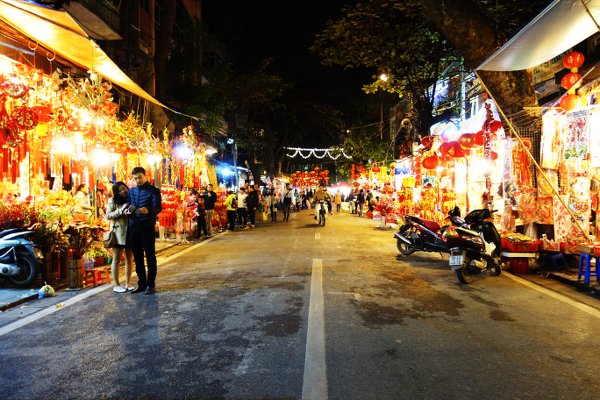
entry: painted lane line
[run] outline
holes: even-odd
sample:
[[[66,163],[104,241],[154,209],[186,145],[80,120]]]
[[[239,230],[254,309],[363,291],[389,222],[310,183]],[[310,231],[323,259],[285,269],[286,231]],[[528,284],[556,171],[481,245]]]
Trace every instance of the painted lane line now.
[[[314,259],[312,267],[310,297],[306,346],[302,396],[302,400],[327,400],[327,384],[325,351],[324,300],[323,291],[322,268],[322,259]]]
[[[321,238],[321,236],[319,232],[318,232],[316,233],[315,234],[315,240],[320,240]]]
[[[90,289],[80,294],[74,296],[62,303],[63,307],[57,307],[53,305],[30,315],[19,320],[15,321],[0,328],[0,336],[2,336],[13,331],[36,321],[55,312],[63,309],[100,292],[112,288],[112,284],[106,284],[95,288]],[[216,238],[212,237],[185,250],[175,254],[163,260],[157,261],[158,266],[162,265],[201,246],[208,242]],[[226,234],[227,232],[222,233]]]
[[[571,299],[563,295],[553,291],[544,287],[528,281],[524,279],[507,272],[503,271],[503,275],[513,280],[537,291],[547,295],[572,306],[576,308],[597,318],[600,318],[600,310],[595,308]]]

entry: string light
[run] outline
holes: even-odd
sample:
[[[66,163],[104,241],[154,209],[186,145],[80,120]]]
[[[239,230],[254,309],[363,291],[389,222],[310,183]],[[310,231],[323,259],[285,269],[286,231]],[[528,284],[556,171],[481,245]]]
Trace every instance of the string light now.
[[[322,149],[316,148],[312,149],[306,148],[297,148],[285,147],[285,149],[294,151],[294,154],[286,154],[287,157],[294,158],[298,155],[303,158],[306,159],[312,156],[319,159],[323,159],[327,156],[333,160],[337,160],[342,155],[347,159],[351,159],[352,157],[346,154],[343,148],[336,148]]]

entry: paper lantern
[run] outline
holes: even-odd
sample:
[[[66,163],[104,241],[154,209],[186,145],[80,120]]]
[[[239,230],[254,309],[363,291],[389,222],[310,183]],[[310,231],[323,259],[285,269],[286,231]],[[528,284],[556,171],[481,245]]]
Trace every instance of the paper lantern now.
[[[422,162],[422,166],[426,169],[436,169],[438,165],[438,156],[434,154],[434,155],[424,158]]]
[[[376,165],[372,167],[372,172],[376,173],[380,172],[380,167]]]
[[[497,120],[494,120],[490,122],[489,127],[490,132],[496,133],[494,132],[496,132],[503,127],[501,122]]]
[[[448,153],[451,148],[452,147],[451,142],[443,142],[440,146],[438,150],[442,155],[446,154],[450,154]]]
[[[489,159],[493,160],[497,160],[498,158],[498,153],[494,151],[491,151],[489,155]]]
[[[455,158],[460,158],[465,156],[465,152],[457,141],[452,141],[454,142],[448,142],[450,143],[450,147],[448,151],[449,155]]]
[[[473,134],[473,146],[479,147],[484,145],[485,141],[484,132],[482,131],[476,132],[478,133]]]
[[[560,102],[560,107],[567,112],[572,110],[578,106],[580,105],[580,97],[574,94],[568,94],[564,96],[563,97]]]
[[[464,149],[472,147],[474,145],[474,141],[473,134],[469,133],[464,133],[466,134],[462,134],[458,139],[458,142],[460,146]]]
[[[583,65],[585,59],[582,53],[574,51],[564,56],[563,61],[563,63],[564,67],[571,70],[571,72],[577,72],[577,69]]]
[[[561,80],[561,87],[562,87],[567,90],[580,88],[579,87],[581,86],[581,82],[579,82],[582,76],[578,73],[569,72]]]
[[[434,138],[433,136],[426,136],[421,139],[421,143],[425,148],[429,148],[433,144]]]

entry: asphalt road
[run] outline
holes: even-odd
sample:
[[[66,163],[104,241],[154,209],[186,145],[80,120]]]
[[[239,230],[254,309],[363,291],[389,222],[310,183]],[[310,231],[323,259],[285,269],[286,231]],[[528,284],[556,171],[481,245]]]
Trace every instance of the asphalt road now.
[[[596,399],[600,388],[596,361],[600,352],[600,310],[505,274],[499,277],[483,276],[467,287],[458,283],[446,265],[447,261],[436,254],[419,254],[398,258],[392,231],[378,230],[376,222],[345,214],[332,216],[325,227],[317,227],[309,210],[293,214],[289,223],[261,222],[255,229],[224,234],[174,254],[161,254],[156,295],[116,294],[102,287],[72,298],[65,306],[14,330],[0,332],[0,399],[130,399],[301,399]]]

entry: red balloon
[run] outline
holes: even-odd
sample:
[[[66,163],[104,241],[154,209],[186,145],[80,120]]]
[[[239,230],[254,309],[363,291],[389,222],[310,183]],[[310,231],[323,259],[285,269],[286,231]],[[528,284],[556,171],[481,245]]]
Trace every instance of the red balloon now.
[[[469,133],[465,133],[460,136],[458,140],[459,145],[464,149],[472,147],[474,143],[474,137],[473,139],[474,134]]]
[[[438,164],[438,156],[434,154],[434,155],[425,158],[422,162],[422,166],[426,169],[433,169],[437,168]]]

